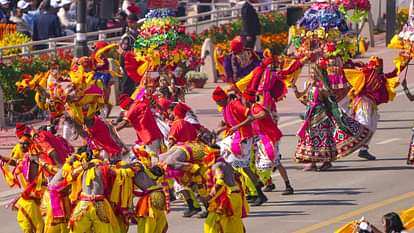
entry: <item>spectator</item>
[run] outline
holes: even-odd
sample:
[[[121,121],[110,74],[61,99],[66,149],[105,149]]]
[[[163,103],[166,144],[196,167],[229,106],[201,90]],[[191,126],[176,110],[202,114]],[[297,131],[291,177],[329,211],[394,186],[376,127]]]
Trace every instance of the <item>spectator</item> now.
[[[16,24],[16,31],[19,32],[20,32],[31,37],[31,28],[29,24],[23,19],[23,17],[26,13],[29,8],[30,4],[31,3],[26,2],[23,0],[22,0],[17,3],[17,6],[15,14],[16,15],[14,15],[10,17],[10,21]]]
[[[69,13],[72,2],[72,0],[62,0],[60,5],[61,7],[58,12],[57,14],[61,23],[62,27],[62,29],[64,29],[67,35],[73,34],[75,31],[76,26],[76,22],[74,18],[71,17]]]
[[[258,15],[256,11],[252,5],[250,4],[249,0],[245,1],[241,9],[241,15],[243,28],[242,35],[244,40],[244,44],[246,48],[254,49],[256,41],[256,37],[260,35],[261,31],[261,27]]]
[[[40,7],[40,13],[34,20],[33,32],[32,39],[35,41],[41,40],[45,40],[51,38],[62,36],[62,32],[60,23],[59,19],[56,14],[54,8],[52,8],[49,0],[44,0]],[[47,48],[47,45],[43,45],[39,46],[36,46],[36,49],[43,49]]]
[[[136,1],[134,0],[124,0],[123,4],[122,5],[122,11],[126,13],[128,15],[132,14],[139,15],[141,14],[141,10],[136,3]]]
[[[99,28],[99,18],[95,16],[93,7],[92,9],[91,7],[88,11],[87,17],[86,21],[87,19],[86,25],[87,23],[87,31],[89,32],[93,32],[98,30]]]
[[[10,20],[11,13],[11,9],[10,0],[0,0],[0,23],[10,23],[9,18]]]
[[[122,40],[125,39],[129,41],[129,47],[131,47],[132,48],[134,43],[138,36],[138,30],[139,26],[138,21],[138,16],[134,14],[130,14],[127,18],[127,27],[123,36],[122,35]]]
[[[199,0],[199,4],[200,3],[205,5],[197,5],[197,13],[202,13],[211,11],[211,5],[208,5],[212,3],[212,1],[210,0]],[[206,15],[208,16],[199,17],[199,21],[205,20],[209,20],[211,19],[210,15]]]
[[[26,13],[24,14],[23,15],[23,19],[30,27],[32,32],[33,26],[34,18],[38,16],[40,13],[40,12],[36,5],[33,1],[23,1],[30,4],[28,8]]]
[[[177,8],[176,15],[176,17],[182,17],[186,16],[186,2],[180,2]]]

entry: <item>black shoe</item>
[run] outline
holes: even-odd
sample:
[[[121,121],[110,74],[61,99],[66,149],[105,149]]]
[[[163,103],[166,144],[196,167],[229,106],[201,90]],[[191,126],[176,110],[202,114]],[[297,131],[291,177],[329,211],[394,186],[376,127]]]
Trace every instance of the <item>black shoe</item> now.
[[[286,188],[282,193],[282,195],[292,195],[294,193],[294,189],[290,186],[286,187]]]
[[[183,217],[189,218],[200,212],[201,212],[201,208],[196,208],[192,209],[188,209],[183,213]]]
[[[275,184],[272,183],[272,184],[267,185],[263,190],[263,192],[273,192],[271,191],[275,190],[276,186],[275,188]]]
[[[257,196],[247,196],[247,198],[246,198],[248,202],[248,203],[252,203],[256,202]]]
[[[257,198],[255,202],[250,205],[252,206],[260,206],[264,203],[268,201],[267,197],[263,195],[264,196],[258,197]]]
[[[208,214],[208,211],[203,211],[199,213],[196,217],[202,219],[203,219],[207,218]]]
[[[361,158],[363,158],[370,161],[375,160],[376,160],[376,157],[372,155],[367,151],[369,150],[360,150],[358,156]]]

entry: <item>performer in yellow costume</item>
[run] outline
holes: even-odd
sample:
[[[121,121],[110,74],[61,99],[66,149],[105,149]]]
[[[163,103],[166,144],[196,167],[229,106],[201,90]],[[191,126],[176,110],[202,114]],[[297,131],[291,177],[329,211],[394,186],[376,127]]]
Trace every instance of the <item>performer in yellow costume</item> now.
[[[17,209],[17,220],[19,225],[24,233],[43,233],[44,227],[44,223],[41,212],[40,205],[43,194],[45,190],[45,186],[43,185],[45,182],[44,169],[39,163],[39,150],[29,135],[24,135],[19,138],[19,143],[24,154],[23,158],[18,160],[14,159],[9,159],[4,157],[0,157],[0,160],[7,165],[6,167],[3,163],[2,169],[7,182],[11,187],[16,186],[23,187],[23,190],[20,196],[14,204],[13,202],[13,207]],[[8,171],[8,165],[15,167],[13,174]]]
[[[209,201],[208,216],[204,224],[204,233],[239,233],[246,232],[242,219],[242,218],[246,216],[248,212],[248,207],[242,185],[238,177],[234,172],[232,166],[219,157],[220,153],[220,149],[212,147],[210,146],[208,155],[204,159],[205,164],[209,167],[210,180],[213,185],[209,195]]]

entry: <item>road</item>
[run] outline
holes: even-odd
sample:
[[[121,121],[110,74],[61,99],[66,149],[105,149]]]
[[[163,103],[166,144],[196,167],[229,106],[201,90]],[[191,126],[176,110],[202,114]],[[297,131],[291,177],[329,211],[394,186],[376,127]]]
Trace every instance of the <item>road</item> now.
[[[414,167],[407,166],[405,162],[414,114],[414,104],[410,102],[400,90],[394,102],[380,106],[381,118],[378,129],[371,143],[371,152],[377,156],[377,161],[366,161],[359,158],[354,154],[334,163],[332,170],[325,172],[301,172],[301,165],[293,162],[292,158],[297,140],[295,134],[301,123],[298,114],[303,112],[304,108],[291,93],[278,106],[281,117],[279,124],[284,134],[281,144],[281,149],[283,156],[283,162],[286,167],[296,194],[289,196],[283,196],[279,193],[284,187],[283,182],[278,175],[274,174],[277,188],[276,192],[268,193],[269,201],[260,207],[252,207],[249,215],[244,221],[248,232],[287,233],[293,232],[297,233],[314,232],[324,233],[332,232],[337,228],[350,221],[364,216],[374,224],[381,226],[381,215],[391,211],[400,211],[414,206]],[[214,84],[210,84],[204,89],[196,89],[188,97],[188,102],[197,112],[203,124],[210,128],[214,128],[220,118],[210,97]],[[181,213],[184,208],[182,202],[174,202],[172,212],[168,215],[169,227],[169,233],[201,233],[203,220],[182,218]],[[7,233],[20,232],[15,218],[15,213],[1,207],[0,213],[1,233]],[[397,51],[386,50],[379,42],[379,47],[369,52],[366,57],[374,54],[384,57],[385,71],[392,69],[392,59]],[[5,203],[10,193],[1,179],[0,188],[0,202]],[[134,139],[134,133],[131,129],[121,132],[121,137],[128,143],[132,143]],[[409,86],[414,90],[414,80],[409,79]],[[409,74],[414,74],[414,68],[410,67]],[[299,82],[303,82],[306,77],[302,76]],[[132,227],[130,232],[136,232],[136,228]],[[3,149],[3,154],[8,150]]]

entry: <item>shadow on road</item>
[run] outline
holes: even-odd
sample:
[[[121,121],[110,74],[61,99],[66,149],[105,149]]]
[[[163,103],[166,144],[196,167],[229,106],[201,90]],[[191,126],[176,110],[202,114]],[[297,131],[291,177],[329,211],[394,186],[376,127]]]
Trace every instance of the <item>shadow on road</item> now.
[[[317,188],[315,189],[295,189],[295,196],[300,195],[310,195],[308,194],[315,195],[358,195],[362,193],[371,193],[363,190],[367,189],[365,188]]]
[[[407,156],[403,157],[393,158],[378,158],[374,161],[405,161],[407,160]],[[335,161],[335,163],[339,163],[354,162],[370,162],[372,161],[368,161],[364,159],[343,159]]]
[[[355,200],[339,200],[322,199],[318,200],[303,200],[283,201],[269,201],[264,204],[264,206],[349,206],[356,205],[358,204],[354,204]]]
[[[408,166],[396,166],[378,167],[370,167],[352,168],[340,168],[334,167],[330,170],[326,171],[323,172],[334,172],[353,171],[389,171],[408,170],[414,170],[414,167],[410,166],[406,165]]]
[[[291,216],[297,216],[310,215],[302,211],[251,211],[248,216],[249,218],[260,217],[274,217]]]

